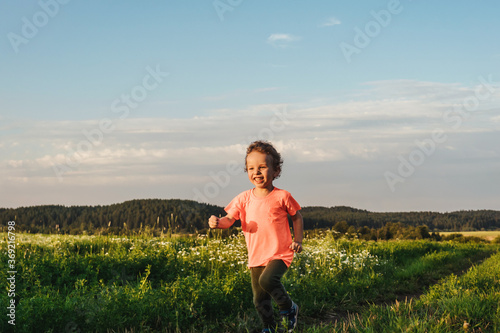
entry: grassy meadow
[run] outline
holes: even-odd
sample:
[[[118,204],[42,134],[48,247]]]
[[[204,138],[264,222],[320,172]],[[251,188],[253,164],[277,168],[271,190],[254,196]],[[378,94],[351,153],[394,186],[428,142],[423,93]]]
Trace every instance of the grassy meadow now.
[[[144,235],[126,237],[16,234],[16,326],[9,325],[6,318],[8,303],[7,233],[0,236],[0,274],[2,319],[0,325],[0,332],[259,332],[261,328],[252,302],[249,271],[246,267],[246,247],[242,234],[222,238],[220,232],[213,232],[196,237],[152,237]],[[500,259],[498,244],[423,241],[401,241],[379,242],[339,239],[334,231],[312,233],[304,242],[304,252],[297,255],[283,282],[292,297],[300,306],[299,332],[497,332],[500,328]]]

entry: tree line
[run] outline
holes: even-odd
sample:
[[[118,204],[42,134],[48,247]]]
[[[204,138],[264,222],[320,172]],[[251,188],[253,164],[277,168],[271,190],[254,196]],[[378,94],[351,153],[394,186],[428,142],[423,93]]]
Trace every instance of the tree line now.
[[[127,234],[147,229],[155,234],[163,232],[182,233],[206,232],[208,216],[225,214],[222,207],[189,200],[171,199],[143,199],[127,201],[122,203],[102,206],[75,206],[49,205],[13,208],[0,208],[0,219],[5,222],[16,221],[16,230],[33,233],[94,234]],[[341,206],[335,207],[303,207],[301,212],[304,218],[305,230],[331,228],[343,233],[358,233],[362,238],[375,237],[380,239],[404,235],[398,229],[415,236],[421,235],[434,231],[463,231],[500,229],[500,211],[487,210],[461,211],[447,213],[429,212],[393,212],[381,213]],[[2,230],[5,231],[6,223],[2,223]]]
[[[362,227],[377,228],[382,228],[389,223],[401,223],[402,226],[413,226],[413,227],[425,225],[432,231],[462,231],[493,230],[500,229],[500,211],[490,210],[466,210],[444,213],[427,211],[419,212],[371,212],[364,210],[342,206],[335,207],[304,207],[301,211],[305,221],[307,220],[311,228],[329,228],[340,222],[344,221],[349,225],[358,228]]]
[[[75,206],[49,205],[26,207],[11,209],[0,209],[0,220],[5,221],[16,220],[16,230],[34,233],[47,233],[80,234],[84,233],[91,234],[98,233],[127,234],[145,229],[177,233],[193,233],[200,229],[206,228],[208,217],[213,214],[224,214],[223,208],[217,206],[200,203],[194,201],[174,199],[169,200],[157,199],[128,200],[122,203],[102,206]]]

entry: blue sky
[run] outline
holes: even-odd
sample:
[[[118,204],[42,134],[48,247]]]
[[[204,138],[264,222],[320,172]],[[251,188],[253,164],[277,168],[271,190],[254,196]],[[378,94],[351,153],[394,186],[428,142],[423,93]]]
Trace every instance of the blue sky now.
[[[500,150],[498,143],[500,124],[500,46],[497,42],[499,3],[491,0],[478,3],[470,1],[253,1],[244,0],[196,1],[111,1],[44,0],[3,2],[0,6],[0,173],[0,208],[45,204],[109,204],[137,198],[175,198],[192,199],[223,205],[250,185],[245,174],[232,168],[232,160],[241,167],[245,148],[254,138],[270,139],[285,156],[284,174],[274,185],[289,190],[302,205],[345,205],[376,211],[500,209]]]

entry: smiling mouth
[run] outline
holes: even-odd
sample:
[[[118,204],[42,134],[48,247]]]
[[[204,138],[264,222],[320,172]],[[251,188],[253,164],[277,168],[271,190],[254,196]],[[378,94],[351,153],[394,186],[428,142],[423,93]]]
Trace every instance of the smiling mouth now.
[[[255,177],[254,180],[256,183],[262,183],[264,182],[264,178],[262,177]]]

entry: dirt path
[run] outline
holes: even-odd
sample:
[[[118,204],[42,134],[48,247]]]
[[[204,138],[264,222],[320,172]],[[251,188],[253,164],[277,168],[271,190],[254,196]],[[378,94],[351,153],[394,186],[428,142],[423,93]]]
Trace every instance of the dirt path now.
[[[339,323],[343,326],[348,324],[348,322],[365,311],[369,307],[369,304],[361,305],[357,311],[348,311],[340,309],[325,309],[318,318],[303,318],[307,326],[311,325],[320,326],[334,325]],[[387,301],[371,302],[370,305],[372,304],[378,306],[393,306],[399,303],[408,303],[417,301],[427,290],[452,274],[460,276],[468,272],[471,267],[479,265],[493,254],[490,254],[485,257],[481,258],[476,261],[470,263],[467,267],[453,270],[450,274],[444,276],[432,283],[421,286],[420,290],[416,293],[396,294],[394,301]]]

